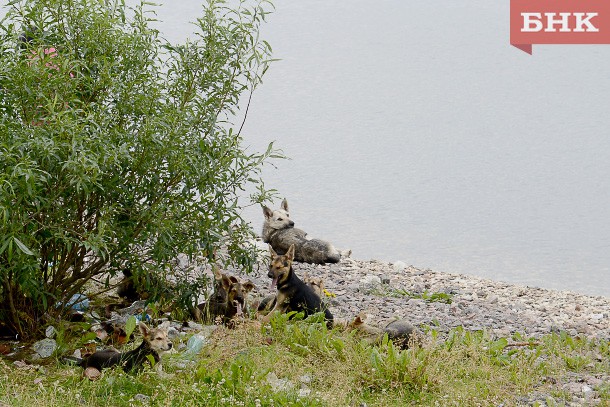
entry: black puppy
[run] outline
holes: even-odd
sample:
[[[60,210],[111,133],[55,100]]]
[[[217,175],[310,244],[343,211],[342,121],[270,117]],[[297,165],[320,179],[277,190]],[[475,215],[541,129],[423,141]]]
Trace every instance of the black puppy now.
[[[293,271],[292,264],[294,257],[295,248],[292,244],[284,255],[278,255],[270,245],[271,260],[268,277],[272,278],[272,287],[277,286],[277,293],[274,307],[262,320],[263,325],[268,323],[275,310],[284,313],[294,311],[299,312],[303,312],[305,317],[318,312],[324,312],[327,325],[331,329],[333,322],[333,316],[330,311],[326,308],[320,298],[309,285],[305,284]]]

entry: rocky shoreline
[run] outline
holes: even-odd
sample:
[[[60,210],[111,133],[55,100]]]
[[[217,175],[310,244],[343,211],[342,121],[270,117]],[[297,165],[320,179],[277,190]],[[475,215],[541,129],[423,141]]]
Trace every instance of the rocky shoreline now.
[[[430,325],[443,333],[460,325],[469,330],[485,330],[499,337],[506,337],[518,332],[532,338],[553,332],[565,331],[572,336],[580,335],[600,339],[610,340],[610,298],[510,284],[471,276],[418,269],[400,262],[391,263],[372,260],[364,261],[346,258],[336,264],[318,265],[295,263],[293,268],[301,278],[306,275],[323,279],[328,295],[326,300],[334,316],[338,318],[351,318],[364,311],[367,315],[367,322],[373,325],[382,326],[395,318],[403,318],[416,325]],[[252,280],[257,287],[252,296],[255,300],[271,293],[265,267],[261,265],[255,274],[241,277]]]
[[[339,264],[319,265],[295,263],[294,268],[298,275],[324,279],[327,295],[326,300],[334,317],[350,319],[362,312],[366,313],[368,324],[380,327],[397,318],[404,319],[417,326],[431,326],[442,335],[461,325],[467,330],[486,330],[491,336],[509,338],[515,333],[520,333],[522,338],[536,338],[551,333],[565,332],[571,335],[610,341],[610,298],[510,284],[461,274],[454,274],[419,269],[401,262],[361,261],[345,257]],[[595,406],[601,404],[597,389],[610,382],[610,374],[596,374],[572,373],[564,377],[548,377],[552,387],[539,386],[540,390],[518,398],[517,405],[524,406],[546,405]],[[255,300],[271,293],[265,267],[261,266],[257,273],[246,277],[254,282],[257,288],[253,294]],[[569,395],[567,404],[555,397],[553,391],[558,394]]]

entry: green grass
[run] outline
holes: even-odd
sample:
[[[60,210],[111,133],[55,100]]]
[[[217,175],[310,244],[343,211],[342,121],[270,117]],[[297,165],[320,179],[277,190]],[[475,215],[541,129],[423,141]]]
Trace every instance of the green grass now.
[[[427,302],[440,302],[448,304],[452,304],[452,297],[450,294],[439,292],[430,292],[427,290],[425,290],[421,293],[416,293],[410,292],[404,289],[396,288],[391,288],[379,287],[372,291],[372,294],[385,297],[396,297],[403,298],[403,297],[415,299],[421,299]]]
[[[420,348],[399,350],[386,340],[380,346],[369,346],[353,332],[329,330],[315,317],[305,321],[292,321],[284,314],[273,318],[269,327],[263,328],[253,321],[232,330],[218,328],[195,360],[186,359],[184,352],[164,356],[162,375],[150,367],[137,374],[126,374],[119,369],[105,370],[101,379],[93,382],[83,378],[81,368],[67,366],[55,361],[38,368],[20,369],[8,361],[0,359],[0,406],[63,406],[67,405],[108,406],[150,405],[155,406],[357,406],[365,402],[367,406],[439,406],[518,405],[518,398],[535,392],[548,394],[558,400],[569,401],[569,395],[561,391],[562,378],[574,372],[592,375],[610,372],[610,348],[607,341],[594,341],[561,334],[553,334],[530,341],[518,334],[509,339],[524,343],[519,346],[506,346],[511,342],[506,338],[493,338],[484,332],[469,332],[457,327],[446,336],[428,328],[429,341]],[[602,405],[610,405],[610,389],[607,384],[598,387]]]

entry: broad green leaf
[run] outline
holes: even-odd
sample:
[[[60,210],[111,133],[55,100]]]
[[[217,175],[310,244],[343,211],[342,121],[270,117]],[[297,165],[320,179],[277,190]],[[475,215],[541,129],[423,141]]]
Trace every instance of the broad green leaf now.
[[[136,327],[137,323],[136,317],[132,315],[127,319],[125,327],[126,336],[128,341],[131,335],[134,331]]]

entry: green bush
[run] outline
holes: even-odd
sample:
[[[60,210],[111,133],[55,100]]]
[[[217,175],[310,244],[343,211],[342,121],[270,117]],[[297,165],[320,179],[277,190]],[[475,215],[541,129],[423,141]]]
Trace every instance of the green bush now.
[[[270,63],[270,46],[259,38],[259,28],[267,13],[265,0],[242,1],[230,9],[222,0],[208,0],[194,26],[196,39],[181,45],[169,44],[149,24],[155,16],[144,2],[132,9],[119,0],[11,0],[0,34],[0,319],[22,336],[34,335],[43,315],[55,317],[68,311],[62,305],[94,278],[129,267],[134,274],[159,275],[174,273],[177,253],[250,269],[255,261],[255,248],[247,243],[253,232],[241,217],[240,193],[250,184],[252,202],[261,202],[269,196],[259,177],[261,166],[271,157],[279,156],[271,145],[264,153],[253,153],[243,148],[239,114],[239,100],[253,91]]]

